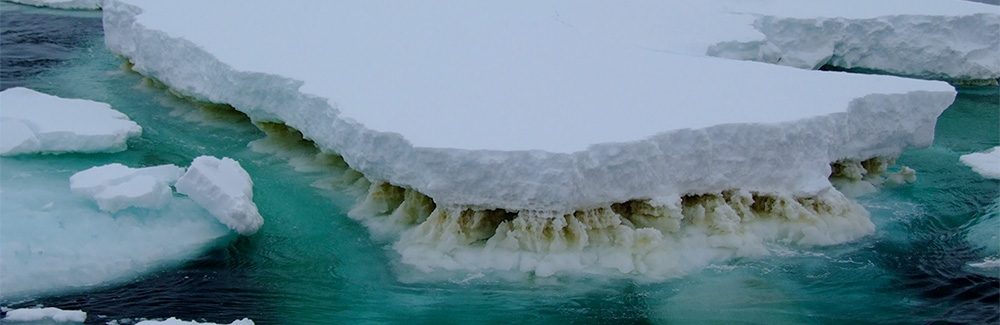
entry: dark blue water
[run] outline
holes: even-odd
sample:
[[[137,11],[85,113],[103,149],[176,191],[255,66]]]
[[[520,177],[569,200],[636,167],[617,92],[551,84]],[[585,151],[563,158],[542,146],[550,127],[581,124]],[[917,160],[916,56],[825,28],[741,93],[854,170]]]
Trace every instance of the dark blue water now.
[[[54,95],[104,101],[127,114],[145,128],[142,138],[129,142],[129,151],[115,154],[16,157],[0,160],[43,165],[98,165],[115,162],[146,166],[167,163],[186,165],[199,154],[236,157],[255,179],[255,200],[267,221],[259,233],[213,249],[194,259],[127,282],[58,295],[0,302],[9,307],[47,306],[88,311],[88,323],[101,324],[114,320],[127,324],[137,319],[175,317],[225,323],[248,316],[259,324],[342,323],[682,323],[803,323],[826,324],[894,323],[1000,323],[1000,280],[971,271],[966,265],[992,255],[982,242],[969,241],[967,234],[987,217],[1000,194],[1000,183],[980,177],[958,162],[958,156],[1000,145],[1000,90],[996,87],[961,87],[957,101],[940,117],[933,147],[906,151],[897,163],[918,169],[918,181],[911,185],[887,188],[859,199],[870,211],[879,231],[857,242],[831,247],[790,251],[776,256],[728,261],[679,279],[656,282],[569,275],[547,278],[503,277],[489,272],[468,281],[400,281],[401,275],[412,275],[386,243],[371,238],[367,230],[344,214],[355,197],[309,186],[329,176],[329,170],[296,171],[281,154],[254,152],[246,144],[266,137],[245,116],[224,105],[200,103],[176,97],[152,82],[122,67],[123,62],[103,48],[100,12],[66,12],[1,3],[0,8],[0,86],[26,86]],[[281,145],[284,152],[315,153],[308,142],[291,140]]]

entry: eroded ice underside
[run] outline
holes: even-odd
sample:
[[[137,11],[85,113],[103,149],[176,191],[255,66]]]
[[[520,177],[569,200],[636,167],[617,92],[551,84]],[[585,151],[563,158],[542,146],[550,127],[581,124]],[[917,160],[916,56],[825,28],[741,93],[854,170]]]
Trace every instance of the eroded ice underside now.
[[[652,3],[609,9],[602,4],[577,2],[459,3],[311,3],[307,6],[130,0],[104,3],[106,42],[111,50],[128,58],[136,71],[156,79],[180,93],[197,99],[230,104],[260,125],[285,125],[313,142],[322,152],[340,155],[349,166],[364,175],[368,194],[351,215],[373,225],[386,220],[403,228],[394,247],[405,262],[422,268],[522,270],[545,276],[563,271],[604,269],[669,276],[728,257],[767,254],[769,243],[828,245],[853,240],[874,230],[866,212],[830,185],[831,163],[868,168],[864,162],[894,157],[907,147],[930,145],[937,116],[954,100],[955,90],[947,83],[879,76],[811,71],[773,65],[708,57],[714,45],[758,44],[789,62],[823,62],[816,49],[782,52],[759,28],[770,11],[801,19],[802,26],[817,24],[816,17],[837,17],[852,27],[855,20],[927,19],[932,30],[947,33],[962,25],[949,17],[971,17],[972,31],[991,24],[996,17],[977,5],[927,2],[931,9],[915,9],[924,4],[843,5],[828,16],[817,10],[778,11],[784,1],[763,2],[752,7],[724,0],[693,5]],[[981,78],[961,71],[988,70],[987,79],[998,75],[994,58],[955,61],[958,71],[940,70],[948,79]],[[987,30],[959,44],[936,42],[942,49],[965,48],[973,58],[996,50]],[[799,38],[836,43],[821,29],[805,29]],[[873,52],[917,66],[921,63],[876,48]],[[666,11],[683,22],[656,19]],[[913,37],[912,31],[902,30],[901,38]]]

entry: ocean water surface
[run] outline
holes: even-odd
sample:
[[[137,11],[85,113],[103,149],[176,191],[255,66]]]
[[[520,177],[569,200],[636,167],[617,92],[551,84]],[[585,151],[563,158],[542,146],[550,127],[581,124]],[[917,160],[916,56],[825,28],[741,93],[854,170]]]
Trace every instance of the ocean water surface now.
[[[165,265],[147,274],[99,287],[1,302],[6,307],[46,306],[88,311],[88,323],[133,323],[140,319],[175,317],[225,323],[248,316],[259,324],[376,323],[613,323],[665,324],[692,323],[826,324],[895,323],[997,323],[1000,319],[1000,273],[968,266],[1000,253],[999,181],[984,179],[959,162],[959,156],[1000,145],[1000,90],[996,87],[961,87],[956,102],[940,116],[934,146],[906,151],[896,163],[917,169],[919,178],[913,184],[887,187],[858,199],[872,214],[877,233],[848,244],[817,248],[787,248],[772,256],[729,260],[678,279],[651,281],[643,278],[561,274],[545,278],[508,272],[425,273],[399,264],[396,251],[345,214],[361,193],[334,176],[345,171],[342,161],[314,161],[311,144],[278,128],[265,134],[242,114],[225,105],[202,103],[179,97],[149,79],[130,71],[126,62],[104,49],[100,12],[50,10],[0,2],[0,88],[23,86],[62,97],[85,98],[108,103],[144,127],[143,137],[129,141],[129,150],[113,154],[36,155],[0,158],[0,231],[11,231],[3,224],[15,211],[6,209],[16,188],[7,187],[18,168],[69,175],[89,167],[117,162],[136,167],[171,163],[186,167],[198,155],[228,156],[238,160],[254,179],[254,198],[266,223],[257,235],[219,242],[187,261]],[[112,231],[94,236],[116,236]]]

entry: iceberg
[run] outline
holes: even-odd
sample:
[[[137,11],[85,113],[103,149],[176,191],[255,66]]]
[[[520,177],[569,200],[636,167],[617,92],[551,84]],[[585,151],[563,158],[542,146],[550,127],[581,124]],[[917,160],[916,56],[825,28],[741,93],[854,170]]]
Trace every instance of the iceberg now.
[[[186,195],[206,209],[214,216],[231,229],[243,235],[248,236],[257,232],[264,222],[253,200],[252,181],[249,175],[240,165],[237,161],[225,157],[221,159],[208,156],[196,157],[188,169],[177,181],[175,185],[177,192]]]
[[[306,6],[241,5],[192,1],[107,0],[103,5],[107,47],[131,61],[131,68],[197,100],[230,104],[260,126],[279,125],[296,130],[325,154],[336,155],[364,177],[367,194],[349,215],[373,227],[384,220],[405,226],[393,246],[405,262],[421,269],[507,269],[546,275],[572,270],[673,275],[728,257],[767,254],[769,244],[828,245],[854,240],[875,231],[866,211],[833,187],[828,179],[834,171],[865,168],[870,178],[906,148],[929,146],[937,116],[954,101],[955,89],[945,82],[808,70],[712,57],[722,45],[767,40],[754,23],[767,17],[840,17],[778,10],[786,1],[767,1],[751,6],[728,0],[689,4],[646,2],[623,6],[587,2],[531,1],[513,3],[403,3],[388,9],[377,3],[325,3]],[[980,6],[959,4],[936,13],[909,2],[894,10],[859,2],[831,12],[856,20],[900,13],[933,18],[943,30],[958,23],[948,17],[981,17],[970,24],[974,30],[996,18]],[[943,71],[949,78],[995,78],[1000,70],[992,57],[954,63],[961,71]],[[994,50],[988,35],[960,45],[981,50],[974,57]],[[827,42],[821,30],[796,37]],[[780,62],[811,62],[790,51]],[[989,70],[989,74],[968,76],[963,71]],[[909,171],[895,178],[913,178]],[[844,13],[852,8],[876,8]]]
[[[1000,147],[995,147],[983,152],[966,154],[960,157],[960,161],[967,166],[968,166],[981,175],[986,178],[996,179],[1000,179]]]
[[[25,308],[4,310],[5,316],[1,319],[7,322],[37,322],[47,320],[60,323],[67,322],[82,323],[86,321],[87,315],[85,312],[78,310],[64,310],[52,307],[46,307],[44,308]]]
[[[41,93],[27,88],[15,87],[0,92],[0,155],[6,156],[22,154],[83,152],[87,153],[124,151],[127,147],[126,141],[141,134],[141,127],[122,113],[111,108],[109,104],[81,99],[65,99]]]

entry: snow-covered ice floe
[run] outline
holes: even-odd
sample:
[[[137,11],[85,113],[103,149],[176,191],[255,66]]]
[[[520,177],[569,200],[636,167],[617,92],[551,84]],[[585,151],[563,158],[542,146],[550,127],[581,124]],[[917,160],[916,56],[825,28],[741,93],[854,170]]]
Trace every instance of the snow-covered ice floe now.
[[[4,0],[16,3],[44,7],[48,7],[60,9],[100,9],[103,0]]]
[[[100,210],[113,213],[129,207],[136,207],[154,209],[162,209],[172,198],[173,191],[170,187],[186,170],[173,165],[165,165],[135,169],[119,164],[109,164],[88,169],[74,174],[70,179],[70,188],[75,193],[91,199],[97,203]]]
[[[210,213],[236,232],[248,236],[256,233],[263,223],[263,219],[253,201],[252,180],[248,174],[237,161],[225,157],[221,159],[209,156],[196,157],[185,174],[177,180],[176,187],[178,193],[184,194],[207,209]]]
[[[206,322],[189,321],[185,321],[172,317],[161,321],[153,320],[146,320],[136,323],[136,325],[221,325],[221,324]],[[240,320],[236,320],[227,325],[254,325],[253,321],[247,318],[245,318]]]
[[[708,56],[734,57],[720,48],[741,46],[749,54],[757,50],[734,42],[761,43],[764,62],[777,50],[782,63],[809,68],[855,56],[881,61],[905,61],[911,69],[898,74],[959,79],[997,78],[996,45],[996,13],[987,7],[957,2],[838,3],[829,16],[813,8],[783,9],[787,1],[754,2],[716,1],[685,3],[652,1],[622,5],[596,2],[532,1],[493,3],[426,2],[393,4],[327,2],[301,6],[189,1],[108,0],[103,6],[107,46],[132,61],[132,68],[194,99],[233,105],[259,125],[283,125],[298,131],[325,153],[336,154],[365,177],[369,192],[350,214],[376,229],[386,224],[403,225],[394,246],[404,262],[423,268],[520,270],[542,275],[575,270],[674,275],[727,257],[768,254],[767,243],[829,245],[854,240],[875,230],[866,211],[830,185],[830,174],[857,180],[871,178],[907,147],[930,145],[937,116],[954,101],[955,89],[946,83],[882,76],[813,71]],[[857,36],[868,32],[853,20],[890,21],[900,18],[929,30],[915,36],[912,29],[881,28],[863,53],[819,55],[828,42],[839,54],[842,34],[827,34],[816,16],[842,23]],[[920,54],[961,49],[969,54],[930,58],[897,54],[880,43],[954,32],[962,27],[970,36],[922,44]],[[805,50],[784,50],[786,40],[770,39],[759,28],[779,18],[804,19],[801,32],[781,34],[824,44]],[[925,60],[948,60],[947,68],[926,72]],[[896,178],[912,179],[912,171],[903,170]],[[853,37],[848,45],[870,39]],[[894,72],[892,67],[864,67]]]
[[[1000,147],[995,147],[983,152],[966,154],[960,157],[960,161],[971,168],[976,172],[986,178],[996,179],[1000,179]]]
[[[42,308],[25,308],[4,310],[5,316],[1,319],[5,322],[36,322],[48,320],[61,323],[66,322],[82,323],[86,321],[87,313],[79,310],[64,310],[52,307],[46,307]]]
[[[111,108],[109,104],[81,99],[65,99],[41,93],[27,88],[15,87],[0,92],[0,155],[7,156],[11,155],[41,153],[94,152],[116,152],[125,150],[127,139],[141,135],[141,127],[122,113]]]

